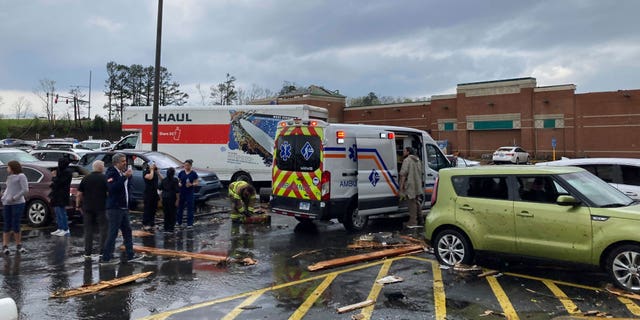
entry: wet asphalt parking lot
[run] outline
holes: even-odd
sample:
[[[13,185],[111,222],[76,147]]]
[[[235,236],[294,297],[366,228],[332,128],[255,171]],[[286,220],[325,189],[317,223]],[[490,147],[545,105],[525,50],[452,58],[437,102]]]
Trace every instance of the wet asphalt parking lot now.
[[[551,319],[557,317],[595,315],[594,311],[615,318],[640,318],[640,301],[614,296],[602,289],[607,282],[606,275],[597,270],[576,266],[561,266],[548,262],[532,262],[514,258],[480,257],[477,262],[486,270],[498,270],[499,274],[480,278],[474,273],[443,269],[429,252],[359,263],[315,272],[308,271],[306,267],[318,261],[368,252],[346,247],[362,234],[382,232],[396,235],[411,233],[399,224],[384,220],[372,222],[367,230],[359,234],[348,234],[339,223],[302,224],[289,217],[272,215],[271,225],[232,225],[225,211],[225,200],[218,200],[199,213],[193,230],[182,230],[171,236],[158,232],[151,236],[134,237],[134,244],[176,250],[255,259],[257,264],[249,266],[233,263],[222,265],[203,260],[148,255],[141,262],[99,267],[97,258],[86,263],[83,257],[83,237],[80,222],[72,223],[70,238],[50,236],[53,227],[23,230],[24,245],[29,249],[28,254],[4,256],[0,297],[8,296],[16,300],[21,319],[343,319],[502,319]],[[65,298],[49,298],[55,292],[151,270],[151,276],[129,284],[75,297]],[[373,305],[342,314],[337,313],[336,308],[372,299]],[[380,285],[375,280],[392,274],[402,278],[402,282]],[[140,228],[141,213],[132,213],[133,229]]]

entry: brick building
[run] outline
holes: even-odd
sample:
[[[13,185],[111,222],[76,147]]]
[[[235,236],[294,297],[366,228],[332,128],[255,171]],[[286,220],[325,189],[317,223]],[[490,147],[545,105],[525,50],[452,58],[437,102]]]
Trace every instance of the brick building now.
[[[457,152],[466,157],[477,158],[491,154],[497,147],[511,145],[521,146],[537,159],[550,159],[553,151],[552,145],[555,140],[556,157],[640,157],[640,89],[576,94],[576,86],[572,84],[538,87],[535,78],[520,78],[482,82],[457,84],[456,94],[432,96],[429,101],[345,108],[345,97],[320,87],[312,86],[306,92],[278,98],[277,104],[304,103],[328,108],[331,122],[408,126],[428,131],[436,140],[447,141],[447,153]]]

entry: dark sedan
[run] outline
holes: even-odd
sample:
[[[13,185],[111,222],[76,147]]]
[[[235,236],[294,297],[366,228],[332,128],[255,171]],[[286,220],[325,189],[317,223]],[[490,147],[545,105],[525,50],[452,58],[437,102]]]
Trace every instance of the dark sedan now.
[[[92,163],[97,160],[101,160],[105,163],[105,167],[112,166],[112,158],[115,153],[122,153],[126,155],[127,159],[127,164],[132,166],[133,172],[133,187],[130,195],[137,205],[142,205],[142,201],[144,190],[143,165],[150,161],[154,161],[159,169],[162,175],[166,175],[166,170],[171,167],[176,168],[176,176],[183,166],[183,162],[168,154],[162,152],[135,150],[120,150],[116,151],[100,151],[90,152],[84,155],[77,164],[88,170],[91,170]],[[193,169],[199,174],[199,186],[197,186],[195,192],[196,202],[203,202],[211,198],[219,196],[222,188],[222,185],[217,175],[213,171],[197,168]]]
[[[57,163],[53,162],[38,162],[38,164],[28,163],[22,164],[23,172],[27,178],[29,189],[29,193],[26,198],[25,214],[27,221],[31,226],[40,227],[48,225],[54,221],[54,216],[53,209],[50,205],[48,195],[50,191],[50,185],[52,181],[52,175],[51,170],[57,168]],[[79,216],[79,213],[75,211],[73,204],[75,201],[75,195],[77,192],[77,188],[83,176],[88,173],[84,168],[76,166],[69,166],[74,171],[72,180],[70,193],[72,198],[67,209],[68,215],[73,218]],[[6,165],[0,165],[0,186],[4,191],[8,173]]]

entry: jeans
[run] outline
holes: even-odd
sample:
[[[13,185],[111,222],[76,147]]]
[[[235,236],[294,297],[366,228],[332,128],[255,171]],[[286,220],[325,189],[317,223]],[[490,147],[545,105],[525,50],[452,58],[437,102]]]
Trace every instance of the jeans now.
[[[92,254],[94,234],[96,225],[99,231],[99,241],[98,241],[100,253],[101,255],[103,253],[103,249],[106,241],[108,230],[108,223],[105,211],[103,210],[88,210],[84,209],[83,212],[84,237],[84,241],[85,249],[84,254],[88,256]]]
[[[20,233],[20,221],[25,207],[25,203],[19,203],[21,204],[8,205],[4,205],[3,216],[4,220],[3,227],[3,232],[8,232],[12,231],[16,233]]]
[[[175,204],[176,200],[174,196],[170,198],[163,198],[162,200],[164,215],[164,231],[173,232],[176,221],[176,208]]]
[[[66,231],[69,230],[67,213],[65,207],[61,207],[57,206],[53,208],[56,215],[56,220],[58,228],[58,229]]]
[[[115,248],[115,242],[118,234],[118,230],[122,231],[124,245],[128,261],[134,257],[132,236],[132,232],[130,224],[129,211],[128,209],[107,209],[108,231],[107,239],[103,248],[102,261],[109,261],[113,256],[113,252]]]
[[[177,224],[181,226],[183,219],[183,213],[186,206],[187,212],[187,225],[192,226],[194,222],[195,202],[195,197],[194,193],[180,193],[179,204],[177,215]]]

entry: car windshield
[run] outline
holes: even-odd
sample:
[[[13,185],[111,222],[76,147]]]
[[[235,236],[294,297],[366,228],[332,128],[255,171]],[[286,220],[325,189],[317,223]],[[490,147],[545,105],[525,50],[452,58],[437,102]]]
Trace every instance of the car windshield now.
[[[171,167],[175,168],[183,166],[183,162],[170,155],[166,154],[158,153],[149,153],[145,155],[149,160],[155,162],[157,167],[161,169],[165,169]]]
[[[15,160],[21,163],[30,162],[36,162],[40,161],[32,155],[22,151],[17,151],[15,152],[4,152],[0,153],[0,163],[5,164],[12,160]]]
[[[496,151],[503,152],[512,152],[513,150],[513,148],[500,148]]]
[[[581,193],[598,207],[616,207],[627,206],[633,203],[633,200],[618,190],[594,175],[585,171],[586,172],[571,173],[561,175],[562,179]]]

